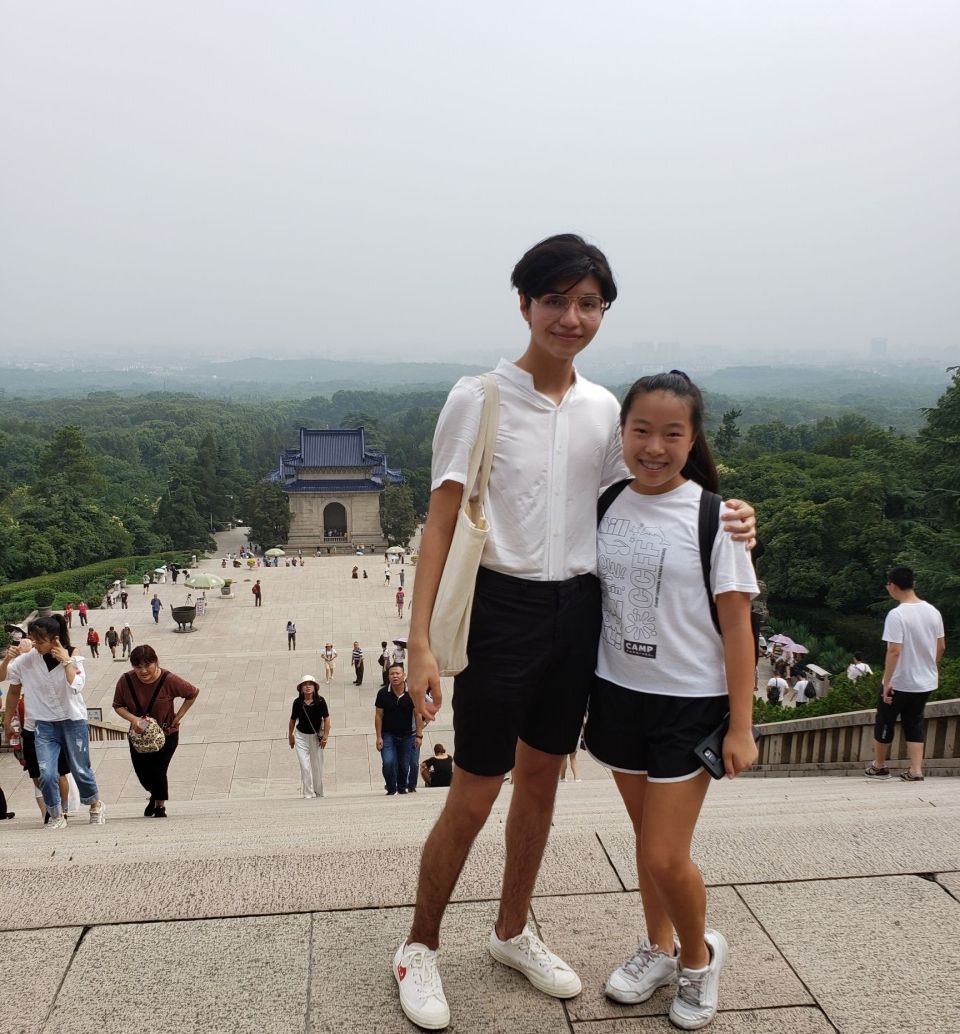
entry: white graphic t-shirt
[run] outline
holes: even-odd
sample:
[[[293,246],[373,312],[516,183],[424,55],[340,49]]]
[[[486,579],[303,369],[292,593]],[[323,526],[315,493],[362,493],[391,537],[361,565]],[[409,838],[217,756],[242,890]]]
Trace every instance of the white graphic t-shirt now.
[[[659,495],[642,495],[628,487],[617,497],[599,525],[597,538],[598,568],[603,593],[603,625],[596,672],[602,678],[628,689],[672,696],[705,697],[726,695],[722,640],[712,623],[699,554],[698,522],[701,487],[690,480],[673,491]],[[711,561],[711,580],[714,596],[731,590],[757,596],[758,586],[749,551],[742,542],[736,542],[720,526],[714,542]]]

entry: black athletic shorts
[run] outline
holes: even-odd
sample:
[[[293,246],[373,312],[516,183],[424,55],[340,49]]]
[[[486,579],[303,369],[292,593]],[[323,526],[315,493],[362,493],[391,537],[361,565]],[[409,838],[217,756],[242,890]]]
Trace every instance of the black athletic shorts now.
[[[558,583],[524,580],[481,568],[478,573],[468,644],[469,666],[454,679],[453,716],[456,767],[480,776],[499,776],[514,768],[517,739],[546,754],[564,755],[576,749],[595,668],[600,628],[600,588],[595,575],[581,575]]]
[[[728,696],[696,697],[680,697],[630,690],[597,677],[590,698],[584,737],[587,752],[608,769],[631,774],[643,774],[652,782],[678,782],[693,778],[704,771],[693,751],[697,744],[717,727],[729,711]]]
[[[31,779],[38,779],[41,775],[35,745],[35,732],[23,729],[21,733],[24,759],[28,773]],[[58,758],[58,774],[63,777],[69,773],[69,766],[65,751],[60,751]]]
[[[877,742],[888,744],[893,743],[896,721],[899,716],[902,721],[904,739],[908,742],[925,742],[923,719],[925,705],[932,692],[912,692],[894,691],[892,703],[888,704],[884,702],[882,688],[878,698],[875,726],[875,738]]]

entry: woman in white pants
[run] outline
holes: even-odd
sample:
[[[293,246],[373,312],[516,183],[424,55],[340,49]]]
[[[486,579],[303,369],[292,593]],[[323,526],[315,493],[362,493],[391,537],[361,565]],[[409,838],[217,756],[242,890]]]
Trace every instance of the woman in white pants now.
[[[322,778],[323,764],[323,751],[328,741],[331,724],[328,708],[325,700],[319,693],[319,683],[313,675],[304,675],[297,687],[297,697],[293,703],[288,730],[288,739],[291,749],[295,749],[301,772],[303,798],[324,797]]]

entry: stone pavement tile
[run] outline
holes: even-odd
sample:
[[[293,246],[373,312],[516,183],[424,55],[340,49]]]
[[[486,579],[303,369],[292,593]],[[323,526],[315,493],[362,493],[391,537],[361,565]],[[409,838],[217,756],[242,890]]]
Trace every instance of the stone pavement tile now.
[[[231,784],[229,794],[230,798],[261,798],[265,796],[266,792],[267,780],[264,778],[235,778]]]
[[[40,1034],[60,983],[70,964],[76,944],[82,932],[80,928],[61,928],[48,930],[16,931],[0,933],[0,972],[2,976],[3,1000],[3,1015],[0,1019],[0,1029],[11,1034]]]
[[[43,1034],[170,1034],[205,1034],[228,1031],[232,1034],[288,1034],[303,1031],[307,996],[310,917],[304,914],[278,917],[228,919],[199,922],[108,926],[92,929],[79,948]]]
[[[836,1034],[836,1030],[819,1009],[812,1007],[789,1007],[765,1010],[721,1011],[707,1029],[713,1034],[817,1034]],[[661,1017],[645,1017],[596,1022],[576,1022],[571,1026],[575,1034],[668,1034],[675,1029]]]
[[[637,1015],[666,1014],[674,993],[672,989],[660,989],[646,1002],[636,1006],[619,1005],[608,1000],[602,992],[608,974],[632,954],[644,933],[642,908],[638,892],[534,899],[532,908],[545,943],[572,966],[582,979],[583,993],[567,1005],[572,1020],[594,1020]],[[730,944],[730,954],[721,985],[720,1008],[756,1009],[812,1004],[812,999],[732,887],[709,889],[707,908],[708,924],[722,932]]]
[[[814,820],[807,814],[793,815],[771,809],[751,819],[749,843],[745,841],[739,826],[726,815],[703,813],[694,836],[692,853],[708,885],[768,882],[772,879],[801,880],[943,871],[957,868],[957,810],[949,808],[911,808],[886,812],[831,811],[825,808]],[[601,828],[597,832],[627,889],[637,889],[633,831],[620,829]]]
[[[256,754],[242,754],[238,756],[234,769],[234,780],[241,778],[266,779],[269,767],[269,754],[261,752]]]
[[[310,1009],[314,1034],[400,1034],[417,1030],[405,1019],[399,1005],[397,986],[391,971],[393,953],[408,931],[412,910],[404,908],[326,914],[315,918],[313,945],[313,978]],[[452,904],[445,915],[439,968],[451,1014],[450,1034],[560,1034],[569,1030],[561,1002],[538,993],[523,977],[493,961],[485,946],[496,915],[496,905],[489,903]]]
[[[264,754],[269,755],[271,747],[270,741],[265,739],[260,740],[254,740],[242,741],[239,745],[239,755],[255,755]]]
[[[267,851],[247,832],[231,841],[232,823],[216,822],[217,833],[210,833],[216,852],[196,853],[192,841],[185,858],[174,839],[167,853],[150,862],[133,857],[85,863],[58,856],[42,867],[21,869],[15,882],[0,880],[0,927],[35,927],[285,913],[294,909],[313,911],[413,904],[422,842],[420,833],[386,842],[358,833],[351,841],[345,833],[324,830],[325,801],[312,801],[317,807],[317,823],[310,828],[301,818],[290,828],[287,842],[275,840]],[[583,834],[553,835],[548,845],[535,890],[540,895],[575,894],[619,890],[619,885],[595,837]],[[454,894],[454,900],[497,900],[500,892],[504,853],[500,838],[485,836],[476,843]],[[176,837],[172,820],[158,826],[138,816],[125,821],[150,830],[150,837]],[[228,795],[210,793],[207,800],[226,799]],[[402,810],[407,800],[398,796],[396,807]],[[103,836],[111,836],[109,820]],[[299,784],[289,796],[299,796]]]
[[[956,992],[956,976],[960,969],[960,904],[935,882],[916,876],[890,877],[760,885],[739,888],[739,892],[838,1030],[848,1034],[936,1034],[960,1030],[960,997]]]
[[[202,767],[198,775],[195,790],[195,796],[202,796],[207,797],[210,793],[229,792],[234,770],[232,765],[221,767]]]

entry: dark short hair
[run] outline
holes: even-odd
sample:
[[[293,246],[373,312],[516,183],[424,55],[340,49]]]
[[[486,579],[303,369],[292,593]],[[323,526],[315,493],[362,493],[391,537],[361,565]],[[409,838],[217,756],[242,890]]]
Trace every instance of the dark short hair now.
[[[130,654],[130,662],[132,666],[146,665],[158,662],[158,656],[153,647],[147,644],[143,644],[134,648]]]
[[[898,589],[905,590],[913,589],[915,583],[913,570],[905,566],[896,566],[889,571],[886,582],[894,584]]]
[[[618,295],[616,283],[608,261],[602,251],[576,234],[567,233],[548,237],[530,248],[517,263],[511,274],[511,283],[522,297],[537,298],[550,291],[564,291],[588,276],[594,276],[599,281],[602,297],[610,305]]]
[[[444,746],[440,743],[436,743],[434,747],[434,753],[437,755],[441,754],[446,753]]]
[[[387,666],[387,670],[388,674],[393,668],[398,668],[402,671],[404,671],[404,665],[398,661],[394,661]]]

